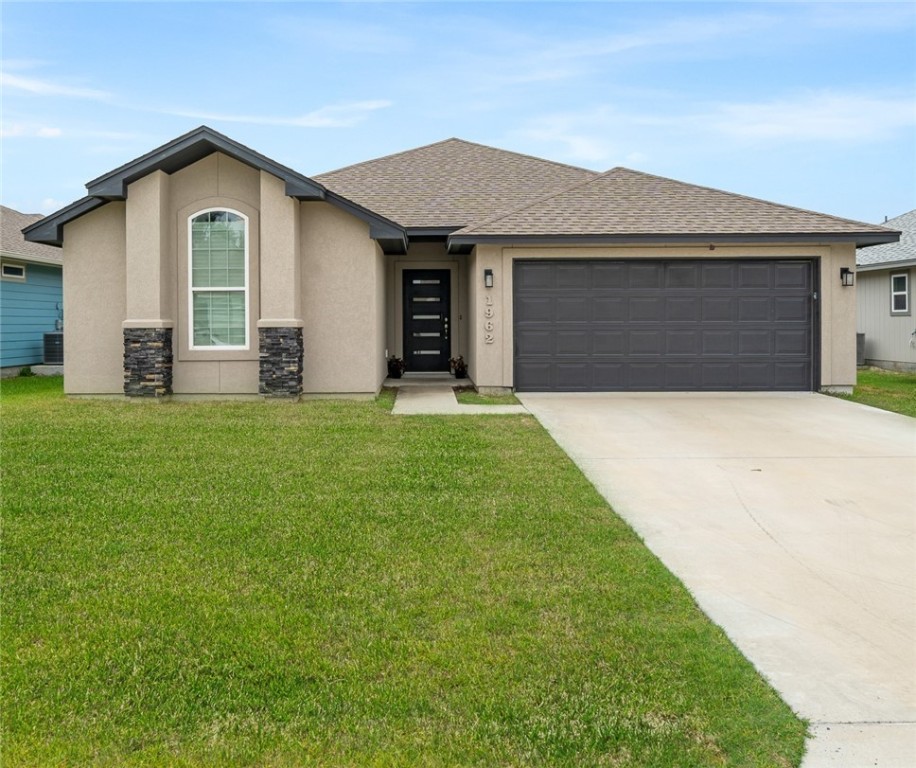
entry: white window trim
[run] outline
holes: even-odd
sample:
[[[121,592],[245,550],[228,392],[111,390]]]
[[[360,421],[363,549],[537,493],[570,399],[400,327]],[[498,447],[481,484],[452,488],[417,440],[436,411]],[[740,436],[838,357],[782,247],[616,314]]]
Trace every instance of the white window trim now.
[[[910,288],[909,272],[900,272],[898,273],[891,273],[890,278],[890,310],[892,315],[910,315],[910,298],[909,294]],[[895,309],[894,302],[895,296],[904,296],[905,305],[904,309]],[[894,286],[895,278],[902,277],[904,280],[904,287],[903,291],[895,291]]]
[[[17,282],[26,282],[27,278],[27,264],[8,262],[4,261],[0,267],[0,275],[2,279]],[[6,274],[6,267],[11,267],[22,270],[22,274],[18,275]]]
[[[189,215],[187,221],[187,258],[188,343],[190,351],[200,351],[218,353],[228,351],[246,351],[250,349],[250,277],[249,273],[250,253],[249,243],[250,231],[250,224],[249,217],[237,210],[222,206],[217,206],[199,210]],[[193,287],[193,251],[192,224],[194,219],[206,213],[212,212],[227,212],[238,216],[243,219],[245,224],[244,253],[244,288],[217,288],[216,291],[231,292],[244,292],[245,322],[245,345],[198,346],[194,344],[194,315],[193,298],[196,291],[213,291],[213,287]]]

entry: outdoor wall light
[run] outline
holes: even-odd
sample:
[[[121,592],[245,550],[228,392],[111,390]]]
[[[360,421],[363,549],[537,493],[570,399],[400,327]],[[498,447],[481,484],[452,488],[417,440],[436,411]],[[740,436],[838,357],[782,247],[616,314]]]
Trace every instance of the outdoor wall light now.
[[[492,269],[484,269],[484,284],[486,288],[492,288],[494,285],[494,275]]]
[[[841,285],[847,287],[854,286],[855,282],[855,273],[850,269],[846,267],[842,267],[840,271]]]

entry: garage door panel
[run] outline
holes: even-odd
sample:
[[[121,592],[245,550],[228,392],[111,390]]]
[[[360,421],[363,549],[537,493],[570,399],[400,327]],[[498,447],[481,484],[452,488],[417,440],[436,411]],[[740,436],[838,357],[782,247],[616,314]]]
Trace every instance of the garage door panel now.
[[[628,311],[628,303],[626,297],[617,297],[599,296],[594,298],[591,303],[592,309],[592,320],[600,322],[621,322],[626,320]]]
[[[665,353],[669,356],[685,356],[696,357],[700,352],[700,347],[699,330],[674,330],[666,332],[665,337],[666,342],[665,349]]]
[[[556,299],[555,310],[555,318],[558,323],[573,322],[586,322],[590,319],[589,300],[585,297],[571,297],[561,296]]]
[[[705,262],[700,265],[701,285],[700,287],[705,290],[716,289],[733,289],[735,281],[735,271],[732,265],[726,262]]]
[[[595,289],[627,289],[627,270],[625,264],[618,262],[591,262],[592,287]]]
[[[732,323],[734,319],[734,299],[730,297],[707,297],[702,299],[702,321],[705,323]]]
[[[556,364],[554,372],[555,388],[560,391],[587,391],[591,390],[591,383],[590,366],[583,362],[581,363],[560,363]]]
[[[665,382],[667,391],[690,391],[700,389],[701,377],[699,365],[692,363],[668,363],[665,368],[666,378]]]
[[[549,297],[542,297],[528,296],[523,298],[519,298],[516,303],[516,311],[517,321],[528,324],[542,322],[552,322],[554,319],[554,300]]]
[[[782,362],[776,363],[774,367],[774,389],[785,391],[796,391],[806,388],[809,375],[809,370],[807,364],[801,361],[796,363]]]
[[[621,356],[626,354],[626,335],[623,330],[612,330],[598,329],[593,331],[592,335],[593,341],[593,354],[605,356],[610,355]]]
[[[777,322],[807,322],[809,313],[809,302],[804,297],[779,297],[774,300],[774,320]]]
[[[808,358],[811,352],[810,345],[810,335],[805,329],[789,330],[778,329],[773,333],[774,343],[774,353],[781,356],[786,356],[795,355]]]
[[[591,287],[591,279],[589,266],[585,264],[568,263],[557,266],[555,285],[557,289],[587,289]]]
[[[814,348],[811,290],[814,280],[813,262],[802,260],[630,260],[516,261],[514,294],[515,384],[520,391],[653,390],[808,390],[812,388]]]
[[[664,299],[661,297],[632,297],[629,302],[629,320],[634,322],[661,321],[664,304]]]
[[[665,272],[665,288],[675,290],[690,289],[694,289],[698,286],[699,278],[699,265],[691,262],[671,264]]]
[[[665,320],[670,323],[685,322],[690,322],[697,323],[701,318],[701,305],[699,296],[689,296],[685,297],[679,297],[667,298],[665,302]]]
[[[633,356],[655,355],[659,355],[663,353],[664,332],[660,330],[634,330],[629,333],[629,354]]]
[[[740,297],[737,299],[738,307],[738,321],[743,323],[764,322],[768,322],[771,318],[771,312],[772,302],[770,298],[766,296],[755,296],[753,297]]]
[[[521,357],[536,356],[551,356],[554,354],[553,331],[541,330],[525,329],[518,331],[516,338],[516,354]]]
[[[570,355],[585,356],[589,354],[590,350],[590,335],[585,329],[577,331],[557,331],[555,339],[555,349],[558,356]]]
[[[781,289],[811,290],[811,273],[807,263],[791,262],[793,263],[777,263],[774,267],[774,288]]]
[[[770,264],[766,263],[737,263],[737,289],[769,289],[771,286],[771,280],[772,270]]]
[[[702,355],[709,356],[717,355],[730,357],[735,355],[737,350],[736,336],[736,332],[730,329],[725,329],[721,330],[702,330]]]
[[[766,330],[740,330],[737,337],[738,345],[738,354],[742,356],[765,355],[767,356],[771,354],[771,333]]]
[[[632,290],[642,290],[649,289],[656,290],[662,287],[663,282],[663,273],[661,264],[653,263],[633,263],[629,268],[629,274],[628,287]]]

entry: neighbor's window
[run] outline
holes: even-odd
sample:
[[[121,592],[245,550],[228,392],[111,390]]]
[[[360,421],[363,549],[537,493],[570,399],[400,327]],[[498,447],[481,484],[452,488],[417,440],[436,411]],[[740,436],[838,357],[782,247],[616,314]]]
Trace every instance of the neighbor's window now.
[[[190,327],[190,348],[246,349],[249,345],[247,316],[248,312],[248,220],[244,215],[228,210],[207,210],[194,215],[189,219]]]
[[[23,281],[26,279],[26,265],[6,263],[2,263],[2,267],[0,267],[0,273],[4,279]]]
[[[909,277],[908,273],[900,273],[890,275],[891,287],[891,312],[894,314],[905,314],[909,313]]]

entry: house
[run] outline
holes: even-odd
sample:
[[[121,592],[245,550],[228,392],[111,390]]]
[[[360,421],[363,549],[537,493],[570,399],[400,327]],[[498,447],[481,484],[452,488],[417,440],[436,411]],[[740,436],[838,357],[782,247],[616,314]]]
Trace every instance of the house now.
[[[62,318],[62,266],[61,249],[25,240],[20,230],[42,219],[41,214],[24,214],[4,206],[0,206],[0,304],[0,373],[5,376],[17,375],[22,367],[43,363],[44,357],[44,334],[60,329]]]
[[[674,181],[622,168],[599,173],[454,138],[308,178],[207,127],[200,127],[90,182],[87,196],[25,229],[28,241],[63,247],[66,270],[65,390],[70,394],[183,395],[373,395],[383,386],[388,355],[405,358],[408,374],[448,371],[449,357],[464,355],[473,381],[482,390],[788,390],[849,389],[855,382],[855,290],[842,286],[841,271],[854,269],[856,246],[894,242],[896,231]]]
[[[866,364],[893,370],[916,371],[916,320],[913,311],[913,283],[916,278],[916,209],[885,222],[885,225],[901,231],[900,241],[857,249],[856,258],[858,276],[857,297],[857,331],[864,335],[864,356]]]

